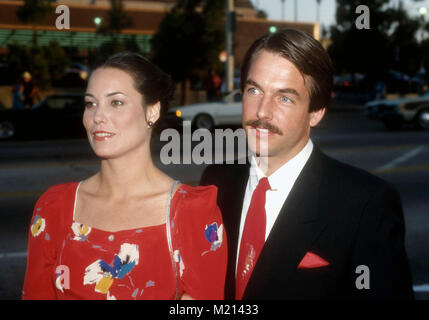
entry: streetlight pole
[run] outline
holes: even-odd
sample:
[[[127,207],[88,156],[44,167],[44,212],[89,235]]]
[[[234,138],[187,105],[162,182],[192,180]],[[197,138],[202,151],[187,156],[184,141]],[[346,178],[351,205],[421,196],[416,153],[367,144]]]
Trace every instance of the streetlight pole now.
[[[233,41],[233,37],[235,30],[235,14],[233,0],[226,0],[226,26],[225,30],[226,50],[227,58],[226,56],[225,72],[225,76],[226,86],[227,92],[231,92],[234,88],[233,78],[234,76],[234,56]]]
[[[295,0],[294,3],[294,10],[295,8],[294,18],[295,22],[297,22],[298,10],[297,4],[297,0]]]
[[[317,2],[317,12],[316,21],[320,23],[320,6],[321,0],[316,0]]]
[[[284,19],[284,15],[285,11],[284,13],[285,5],[285,0],[281,0],[282,4],[282,14],[281,12],[282,17],[282,21],[284,21],[285,17]]]
[[[424,39],[424,27],[426,15],[428,12],[428,8],[424,7],[420,7],[419,9],[419,13],[421,21],[422,29],[420,33],[420,41],[421,43]]]

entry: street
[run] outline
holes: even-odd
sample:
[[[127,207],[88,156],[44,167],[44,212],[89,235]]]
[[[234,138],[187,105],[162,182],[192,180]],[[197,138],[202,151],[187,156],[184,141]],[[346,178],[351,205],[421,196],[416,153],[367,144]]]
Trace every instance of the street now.
[[[332,157],[371,172],[393,184],[400,192],[404,210],[406,229],[406,247],[413,275],[414,290],[417,299],[429,299],[429,131],[422,131],[410,127],[395,131],[386,131],[381,123],[365,119],[361,108],[342,109],[330,110],[320,125],[312,131],[312,140],[326,153]],[[27,237],[33,207],[37,199],[48,187],[58,183],[82,180],[98,171],[99,161],[92,153],[86,140],[54,141],[0,142],[0,215],[2,223],[0,225],[0,261],[3,271],[0,275],[0,299],[19,299],[25,272]],[[153,147],[155,162],[161,169],[174,178],[193,185],[197,184],[206,165],[162,165],[159,160],[159,151],[163,144],[156,140]]]

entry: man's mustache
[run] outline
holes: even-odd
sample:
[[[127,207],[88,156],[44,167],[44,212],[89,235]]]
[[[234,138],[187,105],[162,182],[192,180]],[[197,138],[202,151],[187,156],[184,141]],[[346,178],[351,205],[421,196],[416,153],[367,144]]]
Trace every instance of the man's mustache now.
[[[261,127],[265,129],[267,129],[272,132],[281,135],[283,135],[282,131],[277,127],[269,123],[262,120],[250,120],[244,123],[247,126],[257,127]]]

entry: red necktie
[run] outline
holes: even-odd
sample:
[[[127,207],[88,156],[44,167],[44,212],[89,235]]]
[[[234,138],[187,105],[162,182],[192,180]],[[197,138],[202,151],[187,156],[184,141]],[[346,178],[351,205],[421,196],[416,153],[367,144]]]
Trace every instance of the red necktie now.
[[[253,193],[250,205],[248,211],[241,240],[238,262],[237,268],[236,285],[236,299],[240,300],[242,297],[247,284],[254,267],[265,242],[266,216],[265,208],[266,192],[270,187],[268,179],[265,177],[260,179],[258,184]]]

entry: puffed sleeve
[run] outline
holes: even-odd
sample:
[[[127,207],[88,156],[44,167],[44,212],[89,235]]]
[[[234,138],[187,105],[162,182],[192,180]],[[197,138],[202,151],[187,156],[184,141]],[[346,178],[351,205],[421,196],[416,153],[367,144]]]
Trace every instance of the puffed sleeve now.
[[[25,277],[22,295],[22,299],[27,300],[45,300],[56,299],[55,286],[54,282],[56,254],[55,245],[56,233],[58,229],[58,220],[55,215],[57,210],[58,197],[61,193],[57,185],[48,189],[38,200],[34,208],[28,236],[28,248],[26,272]]]
[[[227,240],[220,210],[217,205],[216,201],[217,197],[217,189],[215,186],[199,187],[187,187],[178,189],[179,196],[176,208],[177,236],[178,251],[175,252],[180,254],[178,261],[180,278],[183,291],[194,299],[213,300],[224,299],[224,290],[227,262]]]

